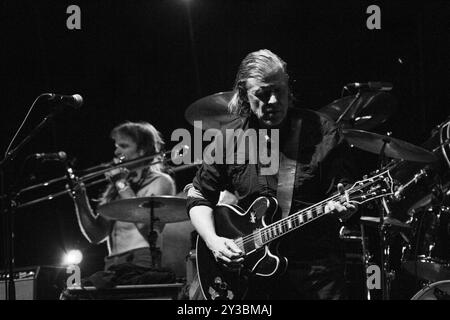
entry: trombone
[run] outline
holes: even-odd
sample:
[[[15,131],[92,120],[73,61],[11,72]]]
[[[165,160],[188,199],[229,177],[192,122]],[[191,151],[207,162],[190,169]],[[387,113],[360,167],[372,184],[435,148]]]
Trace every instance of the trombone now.
[[[88,169],[82,170],[81,173],[87,173],[77,178],[77,176],[72,168],[66,164],[66,175],[41,183],[24,188],[18,191],[15,196],[17,200],[24,193],[41,188],[45,188],[60,182],[69,181],[69,188],[55,193],[22,203],[16,200],[16,208],[24,208],[47,200],[51,200],[61,196],[72,192],[72,187],[74,183],[81,182],[85,183],[86,188],[105,182],[110,181],[104,174],[115,169],[130,169],[134,170],[161,163],[167,163],[172,159],[166,157],[173,151],[166,151],[126,161],[123,158],[119,158],[119,163],[110,162],[101,164]],[[194,164],[186,164],[173,169],[173,171],[181,170],[196,165]],[[185,146],[186,147],[179,151],[189,147]]]

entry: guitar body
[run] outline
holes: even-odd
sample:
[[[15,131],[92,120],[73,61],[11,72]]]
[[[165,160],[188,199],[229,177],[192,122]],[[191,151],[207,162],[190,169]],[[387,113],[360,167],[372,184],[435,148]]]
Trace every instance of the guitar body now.
[[[243,267],[232,269],[215,260],[214,256],[200,237],[197,238],[197,270],[201,289],[204,296],[207,300],[223,299],[233,300],[252,299],[265,299],[273,288],[271,279],[285,271],[287,267],[287,259],[278,255],[278,242],[281,237],[329,213],[326,209],[327,202],[332,200],[342,203],[352,203],[360,205],[376,199],[393,195],[393,182],[390,172],[386,170],[370,177],[356,182],[349,188],[341,193],[280,219],[277,200],[273,198],[260,197],[255,200],[246,212],[237,206],[219,204],[214,211],[214,221],[217,235],[229,238],[244,252]]]
[[[214,217],[216,232],[219,236],[234,239],[245,253],[243,267],[232,269],[215,260],[214,256],[200,236],[197,240],[197,270],[202,292],[207,300],[228,300],[263,299],[265,295],[263,287],[268,287],[271,279],[285,271],[287,266],[287,258],[277,256],[278,241],[274,241],[267,245],[260,245],[250,237],[246,237],[255,231],[272,223],[278,219],[277,213],[278,205],[276,199],[261,197],[254,201],[247,211],[243,211],[239,206],[225,205],[218,205],[214,211]]]

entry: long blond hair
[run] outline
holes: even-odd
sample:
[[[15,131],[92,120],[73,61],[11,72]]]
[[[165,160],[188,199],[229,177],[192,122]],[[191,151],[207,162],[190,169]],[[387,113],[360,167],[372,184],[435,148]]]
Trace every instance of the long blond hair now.
[[[287,71],[287,64],[279,56],[267,49],[262,49],[257,51],[249,53],[242,61],[237,72],[233,89],[233,95],[228,105],[228,109],[230,113],[245,116],[250,115],[250,106],[247,97],[246,81],[251,78],[263,80],[265,76],[274,71],[280,69],[289,77]],[[293,96],[289,93],[290,98]]]

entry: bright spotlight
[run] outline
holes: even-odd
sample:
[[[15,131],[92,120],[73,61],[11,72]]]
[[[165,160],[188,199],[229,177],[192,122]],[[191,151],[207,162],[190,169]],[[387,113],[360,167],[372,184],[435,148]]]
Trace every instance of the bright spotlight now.
[[[80,250],[70,250],[64,255],[63,260],[63,265],[77,265],[82,262],[83,256]]]

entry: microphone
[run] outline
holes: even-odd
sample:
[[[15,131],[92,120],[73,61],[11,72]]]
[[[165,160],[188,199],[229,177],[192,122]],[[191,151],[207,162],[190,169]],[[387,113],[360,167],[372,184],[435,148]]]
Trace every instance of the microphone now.
[[[83,104],[83,99],[81,95],[77,94],[71,95],[67,95],[55,94],[51,93],[48,100],[51,101],[71,107],[75,109],[79,109]]]
[[[347,88],[364,89],[377,90],[384,91],[388,91],[392,90],[393,86],[393,84],[392,83],[384,82],[372,82],[362,83],[357,82],[353,83],[348,83],[344,88],[349,89]]]
[[[59,151],[61,152],[53,153],[37,153],[33,155],[34,158],[39,160],[46,161],[66,161],[67,157],[67,154],[63,151]]]

